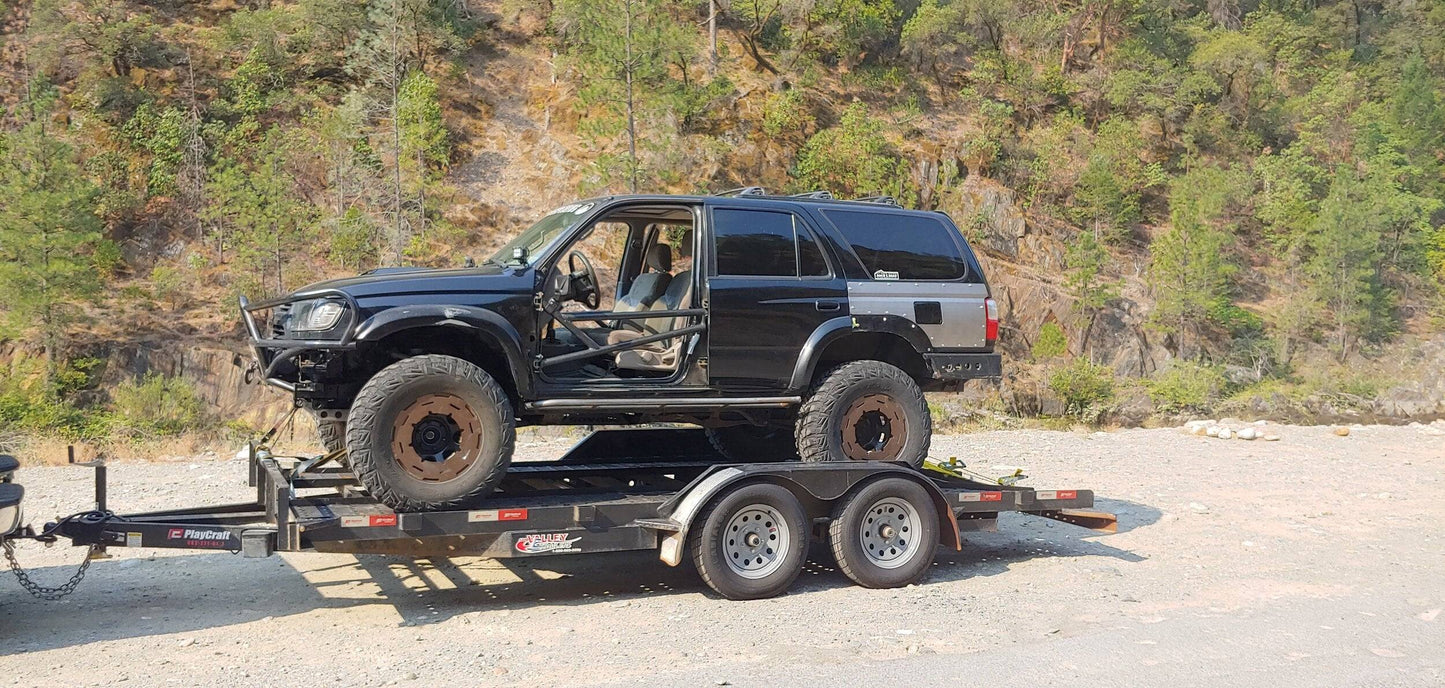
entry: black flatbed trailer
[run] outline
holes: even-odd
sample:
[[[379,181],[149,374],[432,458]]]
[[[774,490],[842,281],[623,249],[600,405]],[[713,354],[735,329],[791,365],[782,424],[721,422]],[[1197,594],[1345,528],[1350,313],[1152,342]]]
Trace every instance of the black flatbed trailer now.
[[[327,457],[277,457],[262,449],[249,449],[249,483],[257,489],[252,502],[117,515],[105,509],[105,467],[97,467],[97,509],[48,524],[41,537],[61,538],[102,552],[109,547],[134,547],[228,551],[251,557],[303,551],[414,556],[530,557],[653,549],[670,566],[691,555],[705,581],[726,598],[754,598],[778,594],[793,582],[811,541],[827,542],[846,575],[869,587],[891,587],[916,581],[928,568],[938,543],[959,550],[961,530],[993,530],[1000,512],[1020,512],[1112,533],[1116,517],[1093,511],[1094,493],[1086,489],[1046,490],[984,482],[930,462],[922,470],[898,463],[864,462],[808,463],[793,461],[728,462],[714,452],[698,429],[644,428],[597,431],[555,461],[514,463],[498,489],[477,509],[399,514],[371,499],[348,469]]]

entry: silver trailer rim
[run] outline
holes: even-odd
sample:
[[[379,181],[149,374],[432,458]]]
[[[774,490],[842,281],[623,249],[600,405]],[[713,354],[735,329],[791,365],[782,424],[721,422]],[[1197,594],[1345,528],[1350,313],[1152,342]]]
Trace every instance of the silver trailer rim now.
[[[790,546],[791,534],[786,522],[777,510],[766,504],[749,504],[737,510],[727,523],[723,541],[724,558],[733,572],[746,579],[761,579],[777,571],[783,564]]]
[[[921,522],[918,512],[908,501],[895,497],[885,497],[870,505],[860,525],[860,541],[864,555],[871,564],[884,569],[894,569],[909,563],[917,553],[920,547]]]

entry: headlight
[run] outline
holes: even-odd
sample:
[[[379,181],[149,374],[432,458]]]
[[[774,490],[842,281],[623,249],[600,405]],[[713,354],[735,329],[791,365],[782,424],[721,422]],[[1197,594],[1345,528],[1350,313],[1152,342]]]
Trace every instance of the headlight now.
[[[345,309],[344,304],[338,301],[325,299],[320,299],[296,304],[291,313],[289,319],[290,329],[294,331],[312,332],[329,330],[336,325]]]

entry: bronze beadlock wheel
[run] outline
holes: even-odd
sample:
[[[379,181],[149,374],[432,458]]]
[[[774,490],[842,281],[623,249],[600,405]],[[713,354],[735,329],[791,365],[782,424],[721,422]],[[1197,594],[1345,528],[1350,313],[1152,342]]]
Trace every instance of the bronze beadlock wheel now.
[[[346,426],[346,445],[351,466],[372,497],[398,511],[427,511],[462,508],[478,503],[501,481],[509,465],[515,442],[513,406],[505,391],[490,374],[471,362],[445,355],[423,355],[401,360],[377,372],[362,388],[351,405]]]
[[[432,482],[442,482],[454,479],[474,463],[482,447],[481,424],[475,413],[461,398],[449,394],[428,394],[417,398],[396,417],[393,426],[393,455],[397,463],[411,475],[421,480]]]
[[[803,461],[901,461],[916,467],[921,465],[931,443],[932,424],[926,402],[917,382],[899,367],[877,360],[859,360],[841,364],[824,373],[800,408],[795,430],[798,454]]]
[[[857,399],[847,408],[842,423],[842,448],[845,455],[851,460],[869,460],[892,461],[900,455],[907,441],[908,423],[901,403],[887,394],[868,394]]]

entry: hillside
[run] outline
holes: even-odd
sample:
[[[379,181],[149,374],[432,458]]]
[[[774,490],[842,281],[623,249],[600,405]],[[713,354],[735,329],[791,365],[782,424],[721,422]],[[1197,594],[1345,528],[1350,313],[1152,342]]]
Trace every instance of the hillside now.
[[[228,417],[265,405],[265,397],[241,389],[224,351],[240,344],[234,297],[277,294],[325,277],[393,264],[450,265],[484,255],[544,211],[579,196],[621,191],[705,192],[752,184],[787,192],[826,188],[841,196],[889,193],[906,205],[948,211],[981,253],[1002,305],[1009,380],[966,401],[939,401],[943,421],[979,419],[970,409],[1140,423],[1152,414],[1227,412],[1295,417],[1361,414],[1424,417],[1445,413],[1441,286],[1445,276],[1445,9],[1439,3],[1215,0],[1183,3],[855,0],[729,2],[394,0],[201,1],[37,0],[3,5],[0,166],[0,308],[5,317],[0,430],[146,437],[193,425],[209,404]],[[179,390],[189,400],[157,420],[148,405]]]

